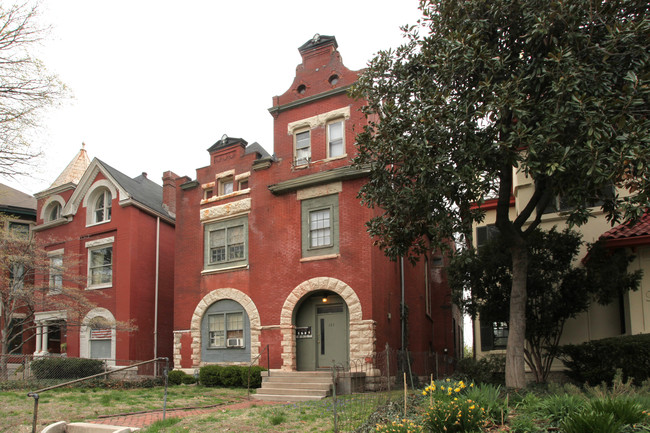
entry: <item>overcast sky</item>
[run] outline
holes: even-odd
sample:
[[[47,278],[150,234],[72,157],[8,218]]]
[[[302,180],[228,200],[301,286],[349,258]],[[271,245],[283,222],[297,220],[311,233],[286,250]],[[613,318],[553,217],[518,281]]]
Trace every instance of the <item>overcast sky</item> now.
[[[96,157],[132,177],[146,171],[150,179],[159,183],[163,172],[169,170],[195,178],[195,169],[209,164],[207,149],[224,134],[259,143],[273,153],[272,117],[268,112],[273,96],[283,94],[292,83],[296,67],[301,61],[297,48],[317,33],[336,37],[344,64],[351,70],[363,69],[377,51],[401,45],[404,41],[400,27],[407,24],[415,24],[420,15],[418,0],[334,0],[319,2],[305,0],[236,2],[219,0],[153,1],[116,0],[109,2],[66,0],[40,3],[41,21],[52,26],[51,33],[39,51],[38,58],[70,88],[73,97],[44,118],[38,145],[45,155],[30,178],[0,181],[31,194],[47,189],[85,142],[90,158]]]

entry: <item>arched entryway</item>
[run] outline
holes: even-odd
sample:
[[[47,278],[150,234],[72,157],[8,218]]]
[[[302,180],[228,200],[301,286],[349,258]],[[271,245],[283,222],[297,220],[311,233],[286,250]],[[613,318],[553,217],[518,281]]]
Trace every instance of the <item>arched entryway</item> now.
[[[347,365],[349,361],[349,317],[347,305],[339,295],[329,291],[317,291],[305,296],[296,308],[294,315],[296,347],[296,365],[298,371],[310,371],[332,367],[334,365]]]
[[[301,330],[296,328],[296,313],[300,312],[303,304],[308,297],[324,294],[336,295],[336,299],[344,303],[348,320],[348,340],[342,348],[347,351],[347,361],[351,363],[362,362],[367,357],[373,357],[375,349],[375,322],[369,319],[363,320],[361,302],[356,292],[345,283],[335,278],[323,277],[317,277],[303,282],[294,289],[286,299],[282,309],[280,321],[282,337],[282,369],[291,371],[297,370],[296,341],[302,338],[296,338],[296,333]],[[323,318],[325,327],[329,322],[326,317],[316,317],[318,311],[314,309],[314,320]],[[328,313],[324,310],[320,310],[322,314],[341,314],[334,311]],[[331,318],[335,321],[339,319],[335,317]],[[312,333],[316,331],[313,327]]]

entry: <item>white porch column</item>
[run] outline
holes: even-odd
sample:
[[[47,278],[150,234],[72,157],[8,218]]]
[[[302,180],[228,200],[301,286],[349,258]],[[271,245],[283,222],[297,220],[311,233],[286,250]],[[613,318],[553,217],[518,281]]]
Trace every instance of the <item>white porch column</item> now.
[[[48,353],[48,325],[46,324],[41,328],[43,328],[42,335],[42,351],[43,355]]]
[[[42,349],[42,325],[39,323],[37,323],[36,328],[36,346],[34,355],[40,355],[40,353]]]

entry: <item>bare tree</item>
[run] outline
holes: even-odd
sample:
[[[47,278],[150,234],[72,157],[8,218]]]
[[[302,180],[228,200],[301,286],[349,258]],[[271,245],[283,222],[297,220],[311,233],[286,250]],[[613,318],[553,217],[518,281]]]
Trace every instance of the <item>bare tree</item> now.
[[[27,167],[40,153],[31,143],[30,134],[38,124],[41,112],[64,95],[65,88],[55,75],[48,73],[43,64],[32,56],[31,52],[47,33],[47,28],[39,27],[36,21],[38,14],[37,6],[32,6],[26,4],[0,5],[0,176],[12,178],[25,172]]]
[[[79,261],[67,255],[64,261],[53,261],[43,246],[51,241],[46,239],[36,240],[27,233],[13,230],[7,226],[6,216],[0,216],[0,380],[7,379],[7,364],[11,354],[22,354],[22,344],[35,337],[36,324],[33,319],[37,311],[65,311],[65,324],[68,329],[83,326],[86,314],[97,306],[94,301],[103,294],[93,292],[93,299],[89,298],[88,292],[84,290],[86,278],[78,273]],[[121,331],[131,331],[136,328],[129,323],[118,322],[104,325],[113,326]]]

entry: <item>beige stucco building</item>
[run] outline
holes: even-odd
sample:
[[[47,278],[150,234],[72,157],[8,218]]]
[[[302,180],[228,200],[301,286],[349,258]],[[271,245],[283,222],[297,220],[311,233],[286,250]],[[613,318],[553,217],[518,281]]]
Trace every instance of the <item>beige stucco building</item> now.
[[[602,238],[606,240],[609,248],[625,248],[636,257],[627,270],[631,272],[638,269],[644,270],[644,274],[639,290],[626,294],[622,299],[605,306],[594,303],[588,311],[566,322],[560,344],[578,343],[621,335],[628,335],[650,333],[650,214],[646,214],[642,220],[632,227],[622,225],[612,228],[598,204],[591,208],[593,216],[587,223],[574,229],[582,232],[584,243],[590,243]],[[496,323],[481,323],[479,319],[474,322],[474,347],[477,358],[490,354],[504,353],[507,340],[507,325]],[[513,219],[519,215],[534,193],[534,181],[522,172],[515,172],[513,178],[513,195],[510,202],[510,214]],[[488,239],[493,226],[496,221],[496,199],[487,201],[480,207],[487,212],[484,221],[474,226],[474,242],[476,246]],[[564,207],[559,197],[554,204],[554,209],[547,208],[542,217],[541,229],[548,230],[555,226],[559,231],[567,227],[566,218],[556,210]],[[586,246],[583,245],[578,261],[582,259],[586,253]],[[562,363],[556,362],[552,370],[562,369]]]

